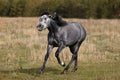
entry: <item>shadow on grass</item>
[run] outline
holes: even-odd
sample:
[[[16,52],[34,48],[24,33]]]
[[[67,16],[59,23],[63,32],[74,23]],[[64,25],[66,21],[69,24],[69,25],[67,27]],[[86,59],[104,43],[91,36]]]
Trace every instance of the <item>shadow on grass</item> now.
[[[6,70],[0,71],[1,72],[7,74],[16,72],[14,73],[25,73],[25,74],[39,76],[40,75],[39,72],[40,68],[29,68],[31,69],[27,68],[29,69],[24,69],[10,70]],[[57,74],[60,74],[61,70],[53,67],[46,67],[44,74],[55,74],[53,75]]]
[[[39,72],[40,68],[32,68],[30,69],[23,69],[17,70],[21,73],[24,73],[34,75],[40,75]],[[45,73],[43,74],[51,74],[49,73],[56,74],[60,74],[61,71],[53,67],[54,68],[50,67],[48,67],[45,69]]]

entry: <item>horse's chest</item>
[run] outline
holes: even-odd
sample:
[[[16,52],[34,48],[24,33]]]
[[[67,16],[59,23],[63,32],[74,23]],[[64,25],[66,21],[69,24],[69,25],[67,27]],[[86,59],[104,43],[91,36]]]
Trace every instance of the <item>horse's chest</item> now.
[[[60,43],[57,37],[53,36],[49,36],[48,38],[50,38],[48,40],[49,44],[56,46],[56,47],[59,46]]]

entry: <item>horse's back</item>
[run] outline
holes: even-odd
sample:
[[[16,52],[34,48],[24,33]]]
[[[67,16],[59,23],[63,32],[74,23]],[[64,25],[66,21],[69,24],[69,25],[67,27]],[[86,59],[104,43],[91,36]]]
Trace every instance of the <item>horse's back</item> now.
[[[64,38],[62,38],[66,40],[64,41],[68,44],[72,44],[77,42],[81,42],[85,39],[86,35],[86,32],[82,25],[78,23],[71,22],[66,25],[67,26],[62,27],[63,29],[62,28],[62,33],[64,33]]]
[[[74,22],[70,22],[68,25],[68,27],[70,27],[73,32],[74,30],[74,33],[76,33],[81,37],[79,38],[84,40],[86,36],[86,31],[83,26],[79,23]]]

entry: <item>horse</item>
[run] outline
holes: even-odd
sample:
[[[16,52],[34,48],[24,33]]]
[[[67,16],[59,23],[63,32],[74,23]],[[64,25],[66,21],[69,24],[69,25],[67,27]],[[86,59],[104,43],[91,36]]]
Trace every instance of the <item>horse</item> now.
[[[83,26],[79,23],[75,22],[67,22],[62,19],[57,13],[55,13],[51,15],[47,13],[48,14],[44,13],[40,16],[39,21],[39,22],[37,26],[38,31],[42,31],[46,29],[48,29],[48,38],[47,51],[44,58],[44,61],[40,69],[40,74],[43,74],[45,69],[46,63],[48,59],[49,55],[51,52],[53,48],[58,47],[57,51],[55,53],[55,57],[56,57],[58,62],[61,66],[65,67],[63,71],[61,73],[63,74],[67,72],[70,66],[73,62],[74,61],[75,61],[74,66],[75,67],[71,70],[74,72],[78,69],[78,51],[83,41],[85,40],[86,36],[86,31]],[[59,56],[60,52],[66,47],[69,47],[70,51],[71,51],[72,55],[71,59],[67,66],[66,66],[64,62],[62,61],[61,60]]]

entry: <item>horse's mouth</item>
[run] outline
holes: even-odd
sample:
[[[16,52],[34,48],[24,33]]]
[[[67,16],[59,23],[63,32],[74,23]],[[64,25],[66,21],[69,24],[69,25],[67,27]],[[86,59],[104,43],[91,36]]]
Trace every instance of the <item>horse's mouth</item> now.
[[[40,28],[36,28],[39,30],[37,31],[42,31],[44,29]]]
[[[47,29],[45,28],[38,28],[38,31],[41,31]]]
[[[43,30],[39,30],[37,31],[41,31]]]

